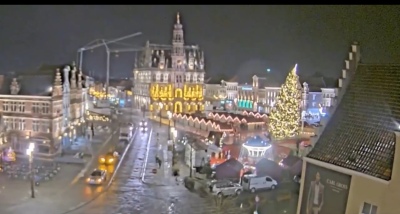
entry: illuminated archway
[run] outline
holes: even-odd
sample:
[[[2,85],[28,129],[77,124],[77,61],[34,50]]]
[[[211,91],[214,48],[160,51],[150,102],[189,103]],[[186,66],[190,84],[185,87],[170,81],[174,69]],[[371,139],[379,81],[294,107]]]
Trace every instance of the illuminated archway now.
[[[183,106],[184,104],[184,112],[190,112],[191,108],[190,103],[184,102]]]
[[[180,88],[176,89],[175,90],[175,94],[174,92],[175,98],[182,98],[182,92],[183,94],[182,89],[178,89]]]
[[[204,111],[204,103],[200,102],[199,102],[197,106],[197,109],[200,111]]]
[[[175,102],[174,111],[176,113],[181,113],[182,111],[182,103],[178,101],[179,102]]]
[[[192,102],[191,105],[191,110],[194,111],[194,112],[198,110],[198,105],[197,107],[196,103]]]
[[[174,110],[173,107],[173,103],[170,102],[166,105],[168,105],[168,109],[166,110],[170,111],[173,111]]]

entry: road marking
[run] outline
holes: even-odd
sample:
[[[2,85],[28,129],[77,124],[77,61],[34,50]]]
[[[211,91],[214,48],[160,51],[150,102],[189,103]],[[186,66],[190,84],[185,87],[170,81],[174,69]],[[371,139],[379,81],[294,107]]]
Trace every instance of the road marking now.
[[[145,175],[145,173],[147,165],[149,153],[150,147],[150,141],[151,143],[153,129],[152,128],[149,134],[149,138],[147,143],[146,152],[145,160],[143,165],[142,170],[141,180],[144,184],[145,183],[144,179]]]
[[[116,176],[117,172],[122,164],[124,159],[127,154],[129,149],[133,143],[136,139],[136,136],[139,131],[140,130],[136,129],[135,132],[126,148],[121,156],[120,160],[118,162],[117,166],[116,166],[112,175],[107,185],[107,189],[109,188]]]
[[[72,212],[79,209],[84,206],[85,206],[95,200],[101,195],[108,190],[112,183],[125,157],[131,145],[134,141],[136,138],[137,133],[139,132],[138,129],[135,129],[135,132],[130,142],[126,148],[125,149],[118,164],[115,169],[113,174],[104,190],[101,191],[87,201],[79,203],[78,205],[71,207],[66,211],[61,214],[64,214],[70,213]]]
[[[97,156],[97,154],[95,155],[92,154],[92,157],[90,161],[85,166],[76,176],[70,184],[71,185],[77,184],[76,183],[80,180],[79,179],[83,177],[86,172],[93,163]],[[99,149],[98,151],[101,151],[108,143],[112,138],[117,131],[114,131],[107,139]]]

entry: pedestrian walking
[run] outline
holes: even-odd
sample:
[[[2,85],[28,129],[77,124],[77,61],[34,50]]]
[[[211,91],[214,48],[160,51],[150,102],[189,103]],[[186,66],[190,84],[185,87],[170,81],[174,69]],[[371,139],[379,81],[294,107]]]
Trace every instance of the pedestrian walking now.
[[[94,126],[92,122],[91,125],[92,136],[94,136]]]
[[[156,157],[156,162],[158,165],[160,170],[162,163],[161,159],[157,156]]]
[[[255,212],[258,212],[259,201],[260,201],[259,197],[257,194],[255,197],[255,206],[256,204]]]

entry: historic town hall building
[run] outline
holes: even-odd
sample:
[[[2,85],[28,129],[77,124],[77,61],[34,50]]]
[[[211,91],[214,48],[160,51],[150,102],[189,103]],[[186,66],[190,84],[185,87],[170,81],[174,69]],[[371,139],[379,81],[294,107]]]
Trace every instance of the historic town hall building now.
[[[133,73],[133,90],[134,108],[148,111],[166,116],[167,112],[179,113],[183,112],[187,113],[199,110],[204,110],[203,92],[204,74],[205,76],[204,63],[204,54],[197,45],[184,46],[184,32],[178,13],[176,22],[174,26],[173,33],[172,45],[157,45],[147,42],[146,45],[136,61]]]

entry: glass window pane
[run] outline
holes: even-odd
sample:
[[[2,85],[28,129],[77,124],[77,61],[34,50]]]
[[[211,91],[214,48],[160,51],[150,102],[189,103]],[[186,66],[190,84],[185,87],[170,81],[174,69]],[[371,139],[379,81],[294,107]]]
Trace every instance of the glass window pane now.
[[[377,214],[377,206],[372,206],[370,214]]]
[[[362,214],[370,214],[371,206],[370,204],[366,203],[364,203],[362,211]]]

